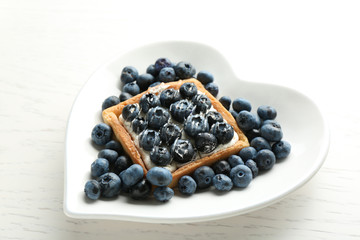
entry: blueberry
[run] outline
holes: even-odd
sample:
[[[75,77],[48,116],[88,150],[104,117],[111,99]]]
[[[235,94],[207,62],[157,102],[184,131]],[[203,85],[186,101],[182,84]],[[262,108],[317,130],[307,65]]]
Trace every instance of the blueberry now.
[[[107,159],[101,158],[97,158],[91,165],[91,176],[95,178],[96,178],[108,172],[109,172],[109,163]]]
[[[168,88],[170,89],[166,89],[160,93],[160,99],[161,105],[167,108],[169,108],[171,104],[176,102],[182,99],[181,98],[179,91],[172,88]]]
[[[114,173],[119,174],[123,171],[130,167],[132,165],[132,161],[128,156],[124,155],[122,155],[117,158],[114,164],[113,171]]]
[[[253,129],[256,125],[256,118],[254,114],[248,111],[244,110],[240,112],[239,111],[238,117],[237,115],[236,121],[241,130],[246,131]]]
[[[116,197],[120,192],[121,184],[121,180],[119,177],[119,176],[112,172],[111,172],[101,175],[98,179],[98,181],[100,185],[101,191],[101,196],[108,198]]]
[[[106,98],[102,104],[102,110],[104,110],[108,108],[116,105],[120,103],[120,101],[119,97],[115,96],[111,96],[107,98]]]
[[[160,139],[159,133],[160,132],[149,129],[145,129],[139,136],[139,143],[140,147],[147,151],[151,151],[154,146],[156,146],[160,145],[161,140]]]
[[[176,80],[176,76],[175,71],[172,67],[166,67],[161,69],[158,76],[158,80],[162,82],[171,82]]]
[[[276,159],[281,159],[285,158],[290,154],[291,150],[291,146],[289,142],[283,140],[278,142],[277,142],[272,145],[272,150],[276,157]]]
[[[125,92],[121,92],[119,96],[120,102],[123,102],[133,97],[130,93]]]
[[[233,100],[232,107],[236,112],[240,112],[245,110],[246,111],[250,112],[252,108],[251,104],[248,100],[241,98],[237,98]]]
[[[274,165],[276,161],[276,158],[274,154],[271,150],[265,149],[261,149],[263,150],[258,151],[256,158],[254,159],[257,165],[260,170],[267,170],[271,169]]]
[[[118,152],[114,150],[106,149],[102,149],[98,154],[98,158],[103,158],[107,159],[110,165],[113,165],[118,157]]]
[[[170,152],[173,160],[179,163],[186,163],[194,159],[196,153],[194,148],[193,147],[192,143],[188,140],[180,139],[176,140],[175,141],[171,147]]]
[[[139,76],[136,80],[137,85],[139,86],[142,91],[146,90],[154,81],[155,79],[153,75],[148,73],[143,74],[139,75]]]
[[[261,136],[271,142],[274,142],[282,140],[283,134],[282,130],[279,124],[275,123],[267,123],[260,128],[260,132]]]
[[[152,64],[148,66],[146,70],[146,73],[149,74],[150,74],[155,77],[159,74],[158,73],[155,68],[155,64]]]
[[[192,99],[197,93],[197,88],[195,84],[191,82],[187,82],[183,84],[182,84],[179,89],[180,93],[182,97],[188,99]]]
[[[104,123],[96,124],[92,131],[91,136],[92,141],[96,144],[102,146],[109,142],[111,140],[113,132],[111,127],[108,125]]]
[[[158,59],[157,59],[154,65],[155,67],[156,72],[158,72],[158,73],[164,68],[168,67],[172,67],[173,65],[173,63],[167,58],[160,58]]]
[[[182,61],[180,62],[174,66],[174,69],[177,77],[178,77],[181,79],[186,79],[190,78],[194,76],[196,72],[196,70],[191,63],[186,62]]]
[[[264,120],[261,125],[270,124],[277,124],[281,129],[281,126],[276,120],[272,119],[266,119],[268,120]]]
[[[139,103],[140,107],[142,112],[146,113],[150,110],[149,109],[154,107],[159,106],[161,105],[160,100],[158,96],[152,93],[148,93],[146,94],[145,94],[140,98]]]
[[[120,144],[121,143],[115,140],[110,140],[109,142],[105,144],[105,148],[108,149],[114,150],[117,151],[118,154],[122,154],[124,150],[123,149],[122,145]]]
[[[163,147],[155,146],[150,153],[150,159],[155,165],[160,166],[164,166],[168,165],[171,161],[171,157],[170,153],[167,148]]]
[[[125,84],[131,82],[135,81],[138,77],[138,72],[136,68],[131,66],[125,66],[127,67],[123,68],[121,75],[121,82]]]
[[[186,100],[180,100],[170,105],[170,112],[173,119],[181,123],[183,123],[186,118],[193,112],[194,106],[190,101]]]
[[[269,142],[265,139],[262,137],[255,137],[255,138],[251,140],[250,145],[250,146],[255,148],[257,152],[258,151],[259,151],[263,149],[267,149],[271,150],[271,146]]]
[[[84,189],[85,194],[89,199],[94,200],[100,199],[99,198],[101,194],[101,190],[99,182],[95,180],[90,180],[86,182]]]
[[[214,77],[213,76],[210,72],[206,71],[202,70],[204,71],[199,71],[196,78],[204,85],[205,85],[214,81]]]
[[[142,117],[141,116],[137,116],[132,122],[132,129],[136,134],[140,134],[141,132],[147,128],[148,124],[148,122]]]
[[[211,108],[212,104],[209,98],[204,94],[196,94],[192,99],[192,101],[195,107],[195,111],[198,113],[202,112],[204,113],[209,109]]]
[[[170,171],[167,169],[160,167],[153,167],[148,171],[146,175],[146,179],[153,185],[158,186],[167,186],[171,183],[172,179],[172,175]]]
[[[219,88],[217,84],[213,82],[209,83],[205,85],[205,89],[215,97],[217,97],[219,90]]]
[[[132,186],[134,185],[140,180],[144,177],[144,171],[142,167],[138,164],[133,164],[121,173],[120,176],[123,183],[124,184],[128,186]]]
[[[169,121],[170,117],[170,114],[167,109],[157,106],[158,107],[151,108],[148,112],[146,116],[146,119],[148,123],[148,127],[154,129],[158,130]]]
[[[264,105],[260,106],[259,106],[257,110],[257,113],[262,120],[275,119],[277,115],[277,113],[276,109],[270,106]]]
[[[134,82],[127,83],[124,85],[122,91],[125,92],[126,92],[132,95],[133,96],[134,96],[140,93],[140,88],[137,84],[136,81],[132,81]]]
[[[212,165],[212,169],[214,170],[215,174],[223,174],[229,176],[231,168],[230,163],[224,160],[221,160],[217,162]]]
[[[232,109],[229,110],[229,111],[233,117],[235,119],[236,119],[239,113]]]
[[[184,126],[184,130],[187,135],[193,138],[199,133],[204,132],[208,132],[209,130],[209,126],[206,118],[200,115],[201,114],[196,114],[194,115],[190,115],[185,121]]]
[[[252,159],[248,159],[245,163],[245,165],[249,167],[252,172],[253,179],[254,178],[257,176],[258,176],[259,169],[258,168],[256,162]]]
[[[160,81],[156,81],[154,82],[151,84],[150,84],[149,88],[152,87],[154,87],[159,85],[162,83]]]
[[[210,187],[212,184],[212,180],[215,175],[215,174],[212,168],[208,166],[201,166],[194,171],[193,176],[194,179],[197,184],[198,189],[202,189]]]
[[[261,137],[259,129],[252,129],[250,130],[245,132],[246,137],[247,137],[249,142],[251,142],[254,138],[259,137]]]
[[[248,166],[244,165],[238,165],[231,169],[230,174],[230,178],[231,178],[234,185],[235,186],[239,188],[244,188],[248,186],[253,178],[251,169]]]
[[[196,182],[195,181],[191,176],[185,175],[181,177],[178,182],[178,188],[179,192],[185,195],[189,196],[195,193],[197,186]]]
[[[166,123],[160,130],[160,137],[163,142],[164,143],[168,146],[171,146],[176,139],[180,139],[182,135],[181,129],[180,129],[178,125],[171,123]]]
[[[232,168],[233,168],[238,165],[244,165],[244,162],[240,156],[236,155],[233,155],[229,156],[227,160],[229,163],[231,167]]]
[[[122,111],[122,116],[124,120],[130,122],[135,119],[138,115],[140,111],[139,108],[138,104],[129,104],[125,106]]]
[[[242,160],[246,162],[249,159],[255,159],[257,152],[255,148],[250,146],[251,147],[246,147],[240,150],[238,155],[242,158]]]
[[[229,110],[231,105],[231,98],[228,96],[222,96],[219,100],[219,102],[223,105],[225,109]]]
[[[153,194],[156,200],[160,201],[161,202],[166,202],[170,200],[174,195],[174,192],[171,188],[167,187],[157,187],[156,189],[155,187]]]
[[[217,139],[219,144],[225,144],[231,141],[234,135],[234,131],[233,127],[229,124],[225,122],[217,122],[211,127],[210,132],[215,135]]]
[[[131,198],[135,199],[136,200],[143,200],[148,198],[151,194],[152,187],[151,183],[147,180],[146,179],[142,179],[129,189],[130,194]]]
[[[198,133],[195,138],[195,146],[198,151],[206,154],[214,151],[218,144],[217,143],[217,139],[213,134],[206,132],[201,132],[203,133]]]
[[[216,189],[220,191],[230,191],[232,189],[233,185],[232,181],[227,175],[221,174],[217,174],[213,177],[212,181],[215,188]]]
[[[219,112],[215,111],[210,111],[208,112],[207,112],[205,116],[207,119],[207,120],[210,128],[214,123],[219,122],[223,122],[223,118],[221,114]]]

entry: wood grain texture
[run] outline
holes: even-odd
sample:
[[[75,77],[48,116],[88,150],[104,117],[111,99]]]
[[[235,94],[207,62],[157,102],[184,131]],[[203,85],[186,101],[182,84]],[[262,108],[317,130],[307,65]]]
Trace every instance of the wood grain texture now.
[[[284,1],[234,3],[222,5],[207,3],[207,12],[203,12],[203,3],[187,2],[173,7],[171,12],[164,8],[153,8],[153,0],[145,3],[110,1],[14,1],[6,0],[0,2],[0,208],[0,239],[120,239],[208,239],[360,239],[360,166],[359,155],[360,115],[358,109],[359,96],[357,83],[360,79],[359,68],[360,64],[359,3],[355,1],[302,1],[301,4]],[[240,216],[208,222],[185,224],[150,224],[115,221],[91,220],[79,220],[66,217],[63,212],[64,143],[67,120],[73,101],[84,83],[102,62],[118,53],[151,41],[169,39],[192,40],[206,43],[219,49],[235,67],[234,71],[243,79],[281,84],[298,89],[306,93],[318,103],[328,121],[331,131],[331,146],[326,162],[315,177],[303,187],[282,200],[266,208]],[[191,12],[202,13],[200,22],[191,18],[174,18],[189,12],[188,6],[192,7]]]

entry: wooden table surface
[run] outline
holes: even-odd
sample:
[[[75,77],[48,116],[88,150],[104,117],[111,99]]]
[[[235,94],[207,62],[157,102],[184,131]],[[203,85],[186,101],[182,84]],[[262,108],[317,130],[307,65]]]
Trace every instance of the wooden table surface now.
[[[176,2],[164,1],[55,1],[1,0],[0,6],[0,239],[157,239],[331,239],[360,239],[360,110],[359,106],[360,54],[360,1],[260,1],[242,2],[180,1]],[[303,92],[318,103],[330,127],[331,135],[331,146],[326,160],[320,170],[307,184],[280,201],[268,207],[243,215],[214,221],[183,224],[152,224],[104,220],[80,220],[67,217],[63,212],[65,128],[72,105],[79,90],[98,66],[111,57],[134,47],[161,40],[187,40],[201,42],[215,47],[232,63],[238,76],[242,79],[285,85]]]

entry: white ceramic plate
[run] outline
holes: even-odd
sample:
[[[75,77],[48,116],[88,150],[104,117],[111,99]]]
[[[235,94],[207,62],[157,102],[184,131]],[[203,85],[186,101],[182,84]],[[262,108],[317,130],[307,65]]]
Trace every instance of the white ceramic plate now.
[[[192,222],[210,220],[241,214],[267,206],[281,199],[303,185],[319,170],[327,154],[329,143],[329,134],[328,129],[318,108],[309,98],[294,90],[285,87],[239,80],[234,74],[229,64],[219,52],[208,46],[202,44],[190,42],[161,42],[138,48],[107,62],[92,75],[79,94],[73,106],[68,122],[66,141],[65,185],[64,204],[64,210],[67,215],[75,218],[112,219],[143,222],[166,223]],[[99,149],[92,144],[90,137],[92,128],[101,121],[101,105],[104,99],[111,95],[119,95],[119,77],[123,67],[129,65],[134,66],[143,74],[147,67],[159,57],[167,57],[175,62],[183,60],[191,62],[198,71],[205,70],[212,72],[220,88],[219,96],[226,95],[233,97],[242,97],[250,100],[254,109],[263,104],[271,105],[277,109],[278,113],[277,121],[283,126],[284,138],[292,144],[292,154],[285,160],[278,163],[269,171],[255,178],[247,188],[241,190],[235,189],[225,194],[219,194],[214,191],[205,191],[186,198],[177,194],[166,204],[149,201],[135,201],[123,196],[110,200],[87,201],[83,191],[85,182],[90,179],[90,165],[96,159]]]

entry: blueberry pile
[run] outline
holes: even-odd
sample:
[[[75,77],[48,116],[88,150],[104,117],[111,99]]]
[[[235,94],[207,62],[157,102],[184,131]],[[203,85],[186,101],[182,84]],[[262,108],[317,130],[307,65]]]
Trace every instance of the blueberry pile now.
[[[173,162],[183,164],[195,159],[197,153],[209,154],[215,150],[218,145],[230,142],[234,135],[234,131],[231,125],[227,124],[220,113],[211,110],[211,102],[207,96],[198,92],[195,84],[189,82],[183,84],[178,91],[172,88],[165,89],[157,95],[152,93],[143,94],[138,104],[130,104],[124,107],[121,115],[124,121],[130,123],[133,132],[139,136],[139,146],[149,153],[150,159],[155,166],[148,171],[146,175],[140,165],[132,163],[131,159],[127,156],[119,142],[113,139],[113,133],[111,127],[104,123],[97,124],[93,129],[91,135],[92,142],[104,148],[98,153],[97,159],[91,164],[91,175],[92,179],[86,182],[84,191],[88,198],[94,200],[101,198],[114,198],[120,194],[129,196],[134,199],[139,200],[148,199],[151,195],[160,202],[168,202],[174,195],[174,190],[168,187],[172,180],[171,172],[164,167]],[[249,140],[250,146],[242,149],[238,154],[232,155],[226,159],[221,159],[211,166],[201,166],[191,175],[182,176],[179,180],[177,188],[180,194],[191,195],[201,189],[212,188],[218,191],[229,191],[233,188],[246,188],[253,179],[261,173],[271,169],[278,159],[286,158],[290,154],[291,146],[287,141],[282,140],[283,134],[280,124],[275,120],[277,112],[273,107],[264,105],[258,107],[256,113],[251,112],[252,108],[251,103],[245,99],[237,98],[232,101],[229,96],[222,96],[219,100],[222,104],[234,117],[239,127],[245,134]],[[159,58],[147,68],[146,73],[139,75],[137,69],[131,66],[124,67],[121,74],[122,91],[119,97],[111,96],[105,99],[102,105],[103,110],[128,99],[162,82],[169,82],[181,79],[197,78],[215,98],[219,91],[212,74],[206,71],[201,71],[196,74],[195,68],[189,62],[180,62],[176,64],[165,58]]]

